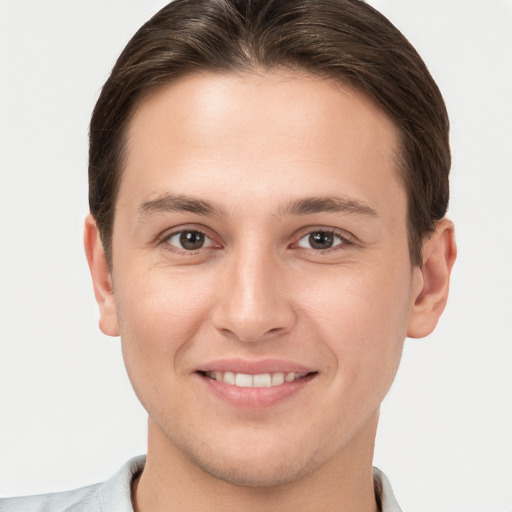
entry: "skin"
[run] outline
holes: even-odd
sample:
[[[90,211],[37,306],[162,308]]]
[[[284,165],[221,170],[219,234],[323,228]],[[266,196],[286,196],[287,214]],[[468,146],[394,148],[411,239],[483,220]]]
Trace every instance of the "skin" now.
[[[256,72],[249,74],[204,74],[187,76],[153,94],[140,106],[129,126],[126,161],[115,212],[112,270],[108,267],[93,218],[86,219],[85,244],[100,312],[100,326],[107,335],[121,336],[126,367],[136,393],[149,414],[148,461],[134,493],[135,509],[144,512],[167,510],[347,510],[376,511],[372,477],[372,457],[380,403],[390,387],[398,367],[405,336],[423,337],[433,330],[446,302],[450,272],[455,256],[452,223],[443,219],[423,246],[424,266],[412,268],[409,257],[406,222],[407,197],[396,167],[397,129],[384,113],[365,97],[341,85],[304,74]],[[309,381],[281,400],[236,404],[216,394],[199,370],[227,359],[245,363],[272,360],[305,366],[310,372]],[[191,251],[179,244],[184,230],[196,238],[198,230],[206,235],[203,247]],[[310,233],[333,238],[319,248],[312,247]]]

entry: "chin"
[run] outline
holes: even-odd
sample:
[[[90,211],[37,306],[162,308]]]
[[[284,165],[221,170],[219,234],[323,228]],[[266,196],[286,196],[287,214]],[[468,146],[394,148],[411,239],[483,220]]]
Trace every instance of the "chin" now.
[[[222,436],[214,435],[204,432],[201,440],[187,432],[164,431],[161,447],[165,444],[171,451],[171,456],[181,458],[183,462],[187,461],[203,474],[233,485],[248,487],[274,487],[292,482],[314,471],[322,463],[320,444],[302,436],[295,438],[289,434],[270,432],[265,429],[244,428],[238,431],[224,431]]]
[[[256,455],[246,453],[236,457],[229,457],[225,456],[221,458],[213,454],[201,454],[201,457],[188,455],[203,472],[214,478],[233,485],[248,487],[274,487],[283,485],[299,479],[313,469],[311,462],[300,460],[295,454],[295,460],[274,460],[276,456],[272,457]]]

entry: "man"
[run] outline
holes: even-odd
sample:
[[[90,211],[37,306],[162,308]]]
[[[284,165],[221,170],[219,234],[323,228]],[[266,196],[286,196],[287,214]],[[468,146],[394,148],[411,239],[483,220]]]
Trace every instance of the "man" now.
[[[442,97],[416,51],[386,19],[360,0],[175,0],[140,29],[123,52],[102,91],[92,117],[90,135],[90,215],[85,222],[85,246],[104,334],[120,336],[129,377],[149,416],[147,458],[130,461],[110,482],[67,493],[4,501],[4,510],[140,511],[213,510],[399,510],[386,478],[371,466],[380,405],[397,371],[405,336],[422,337],[432,332],[446,304],[450,272],[456,255],[452,223],[446,219],[449,168],[448,121]]]

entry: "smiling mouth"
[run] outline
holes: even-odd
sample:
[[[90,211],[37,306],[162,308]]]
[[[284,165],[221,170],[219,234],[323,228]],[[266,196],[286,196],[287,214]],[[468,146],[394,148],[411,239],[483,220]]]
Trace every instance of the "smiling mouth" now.
[[[212,380],[233,386],[244,388],[268,388],[281,386],[286,383],[290,383],[301,380],[304,380],[309,377],[313,377],[318,372],[304,372],[300,373],[292,372],[280,372],[257,374],[254,375],[250,374],[237,373],[228,371],[201,371],[200,374]]]

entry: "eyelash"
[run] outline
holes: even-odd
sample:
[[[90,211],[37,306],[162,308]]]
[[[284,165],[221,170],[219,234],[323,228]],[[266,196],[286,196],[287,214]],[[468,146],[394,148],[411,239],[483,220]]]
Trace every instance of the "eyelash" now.
[[[192,255],[200,253],[202,250],[211,248],[216,249],[221,248],[221,244],[216,243],[205,231],[196,227],[191,228],[186,228],[167,233],[160,238],[158,242],[164,246],[168,251],[183,254]],[[313,251],[317,253],[324,253],[345,248],[355,244],[354,239],[349,233],[323,228],[309,228],[298,240],[290,245],[291,248],[298,247]],[[181,236],[186,233],[193,233],[201,235],[205,239],[210,241],[210,245],[206,246],[202,246],[196,250],[179,247],[177,245],[170,243],[171,239],[177,236]],[[330,236],[340,240],[331,247],[323,249],[319,249],[312,247],[304,247],[299,245],[301,241],[316,234],[321,234],[325,236]]]
[[[165,235],[161,237],[160,242],[167,250],[176,253],[192,255],[200,253],[202,250],[210,248],[210,246],[205,247],[203,246],[196,250],[186,249],[170,243],[170,241],[173,237],[180,236],[186,233],[194,233],[203,236],[205,240],[209,240],[213,248],[221,248],[220,244],[216,244],[216,247],[214,247],[215,243],[209,235],[203,230],[194,226],[193,228],[186,228],[175,231],[170,233],[166,233]]]
[[[331,247],[324,249],[316,249],[313,247],[308,248],[318,253],[323,253],[328,252],[334,250],[339,250],[343,248],[354,244],[354,238],[350,234],[330,229],[320,228],[309,229],[298,241],[293,244],[301,247],[303,247],[299,245],[301,241],[316,234],[320,234],[329,236],[339,239],[339,243],[336,243]]]

